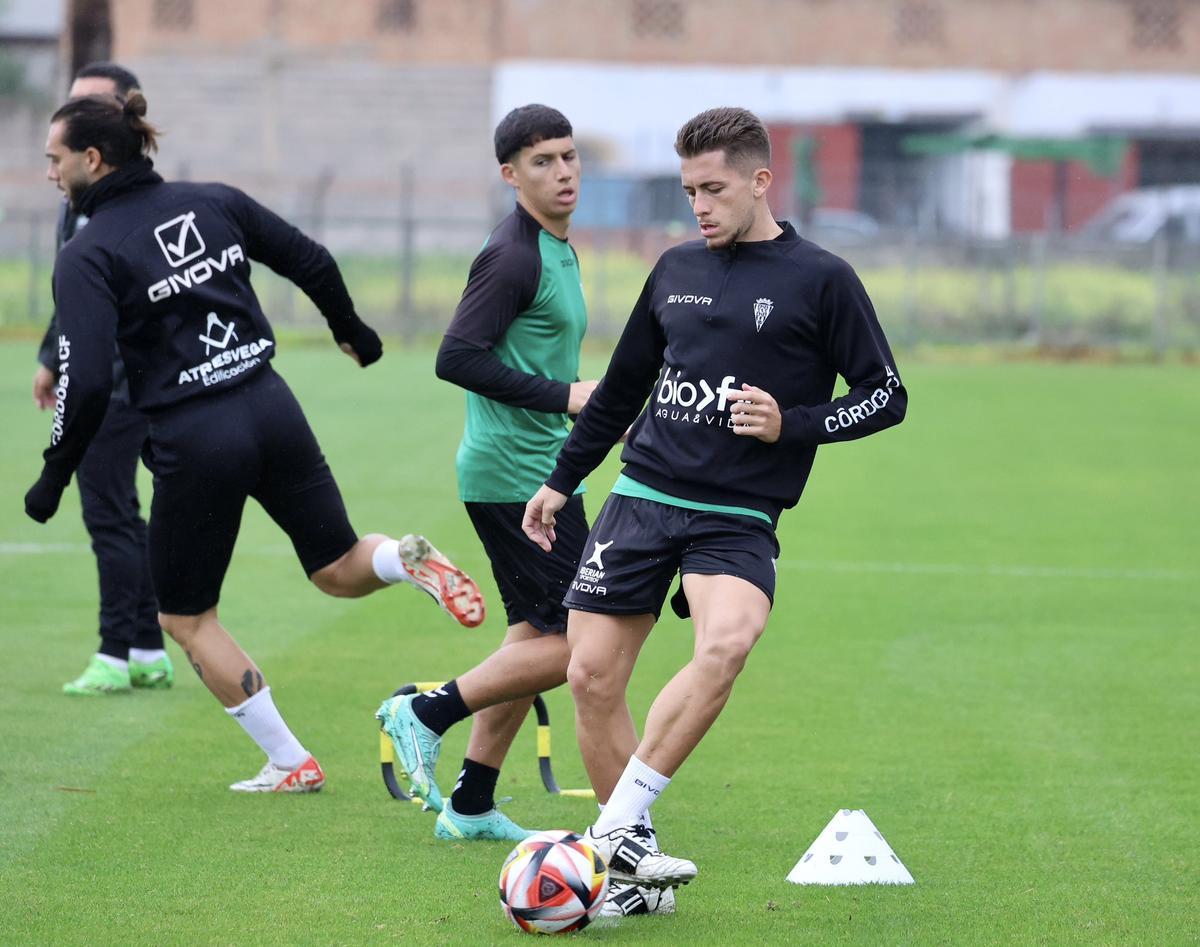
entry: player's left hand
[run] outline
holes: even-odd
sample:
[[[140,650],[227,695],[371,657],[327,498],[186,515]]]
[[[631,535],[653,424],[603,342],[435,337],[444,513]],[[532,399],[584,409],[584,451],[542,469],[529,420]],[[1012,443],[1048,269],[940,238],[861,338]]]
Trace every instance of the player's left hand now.
[[[522,521],[522,528],[527,537],[549,554],[556,539],[555,527],[556,523],[556,515],[566,504],[569,498],[544,484],[534,496],[528,501]]]
[[[336,339],[340,349],[362,367],[366,367],[379,360],[383,353],[382,343],[377,333],[360,320],[350,333]]]
[[[25,512],[32,519],[40,523],[45,523],[54,515],[59,506],[65,485],[61,485],[48,478],[44,473],[25,495]]]
[[[780,435],[782,422],[780,409],[775,399],[769,393],[751,385],[743,384],[740,399],[731,404],[731,412],[734,434],[755,437],[766,443],[775,443]]]

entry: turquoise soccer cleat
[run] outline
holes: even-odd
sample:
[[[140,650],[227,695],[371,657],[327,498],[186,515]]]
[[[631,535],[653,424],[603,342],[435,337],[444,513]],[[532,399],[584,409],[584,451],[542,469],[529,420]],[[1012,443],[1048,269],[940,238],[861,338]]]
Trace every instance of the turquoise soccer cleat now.
[[[454,811],[448,800],[437,817],[434,834],[436,838],[455,841],[489,840],[518,842],[538,833],[530,830],[526,830],[515,824],[512,820],[495,808],[478,815],[462,815]]]
[[[375,716],[381,723],[381,728],[391,738],[397,761],[404,777],[410,781],[410,791],[425,802],[432,809],[439,812],[443,809],[442,796],[435,780],[435,769],[441,746],[441,738],[422,723],[410,709],[415,694],[390,697],[382,703]]]

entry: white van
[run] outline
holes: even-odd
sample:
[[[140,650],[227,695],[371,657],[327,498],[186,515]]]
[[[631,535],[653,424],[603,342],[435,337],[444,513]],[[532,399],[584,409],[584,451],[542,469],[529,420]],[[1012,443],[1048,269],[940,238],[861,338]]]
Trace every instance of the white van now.
[[[1200,185],[1177,185],[1136,189],[1118,196],[1083,226],[1079,234],[1085,238],[1123,243],[1150,243],[1162,234],[1173,241],[1200,245]]]

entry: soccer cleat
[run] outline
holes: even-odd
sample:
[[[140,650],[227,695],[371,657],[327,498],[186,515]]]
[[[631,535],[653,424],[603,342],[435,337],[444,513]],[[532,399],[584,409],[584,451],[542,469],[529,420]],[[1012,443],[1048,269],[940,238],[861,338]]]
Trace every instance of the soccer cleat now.
[[[609,833],[597,836],[589,826],[583,837],[584,841],[593,846],[607,862],[610,880],[655,888],[672,887],[688,883],[695,878],[697,871],[695,864],[690,861],[669,856],[660,852],[644,838],[639,838],[634,827],[621,827]]]
[[[486,616],[485,602],[475,581],[443,555],[423,536],[408,534],[399,541],[399,554],[404,566],[416,585],[427,593],[449,614],[462,625],[473,628],[481,624]]]
[[[389,698],[382,703],[375,716],[381,723],[381,728],[391,738],[396,758],[404,778],[410,781],[410,792],[422,799],[431,809],[440,812],[443,808],[443,799],[434,777],[442,739],[418,719],[411,708],[414,695],[400,695]]]
[[[70,696],[100,696],[108,694],[127,693],[131,691],[132,685],[129,671],[116,668],[104,661],[97,655],[93,655],[83,673],[76,679],[63,685],[63,693]]]
[[[251,779],[234,783],[228,788],[237,792],[276,792],[299,793],[315,792],[321,789],[325,781],[324,773],[315,758],[310,755],[306,760],[293,770],[283,769],[268,761],[256,776]]]
[[[641,915],[659,915],[674,914],[676,910],[674,889],[670,888],[661,889],[626,883],[612,883],[598,917],[625,917]]]
[[[436,838],[456,841],[489,840],[518,842],[538,833],[519,827],[508,817],[495,808],[479,815],[462,815],[453,810],[451,803],[447,800],[437,818],[434,834]]]
[[[149,663],[137,662],[131,659],[129,663],[129,670],[130,682],[134,688],[155,689],[167,689],[172,687],[174,678],[173,664],[165,653],[161,658]]]

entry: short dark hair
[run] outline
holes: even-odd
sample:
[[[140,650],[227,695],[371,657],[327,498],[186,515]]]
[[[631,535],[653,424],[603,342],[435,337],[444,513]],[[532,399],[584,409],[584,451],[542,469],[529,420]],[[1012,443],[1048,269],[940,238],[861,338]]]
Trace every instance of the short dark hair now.
[[[675,143],[676,153],[682,158],[690,158],[706,152],[721,150],[725,153],[726,161],[731,165],[753,164],[754,168],[770,166],[771,156],[770,140],[765,126],[755,114],[743,108],[723,107],[707,110],[692,118],[680,128]]]
[[[573,136],[572,126],[562,113],[548,106],[537,104],[529,104],[510,111],[496,127],[494,138],[495,151],[498,162],[504,164],[525,148],[546,140]]]
[[[62,141],[70,150],[79,152],[95,146],[105,163],[115,168],[157,149],[157,130],[145,120],[147,104],[141,93],[134,91],[126,101],[111,95],[91,95],[71,99],[59,108],[51,118],[51,123],[62,121],[64,125]]]
[[[118,97],[127,98],[132,91],[141,89],[141,85],[136,75],[124,67],[113,62],[103,61],[98,61],[84,65],[75,75],[74,79],[91,78],[103,78],[111,80],[115,86]]]

